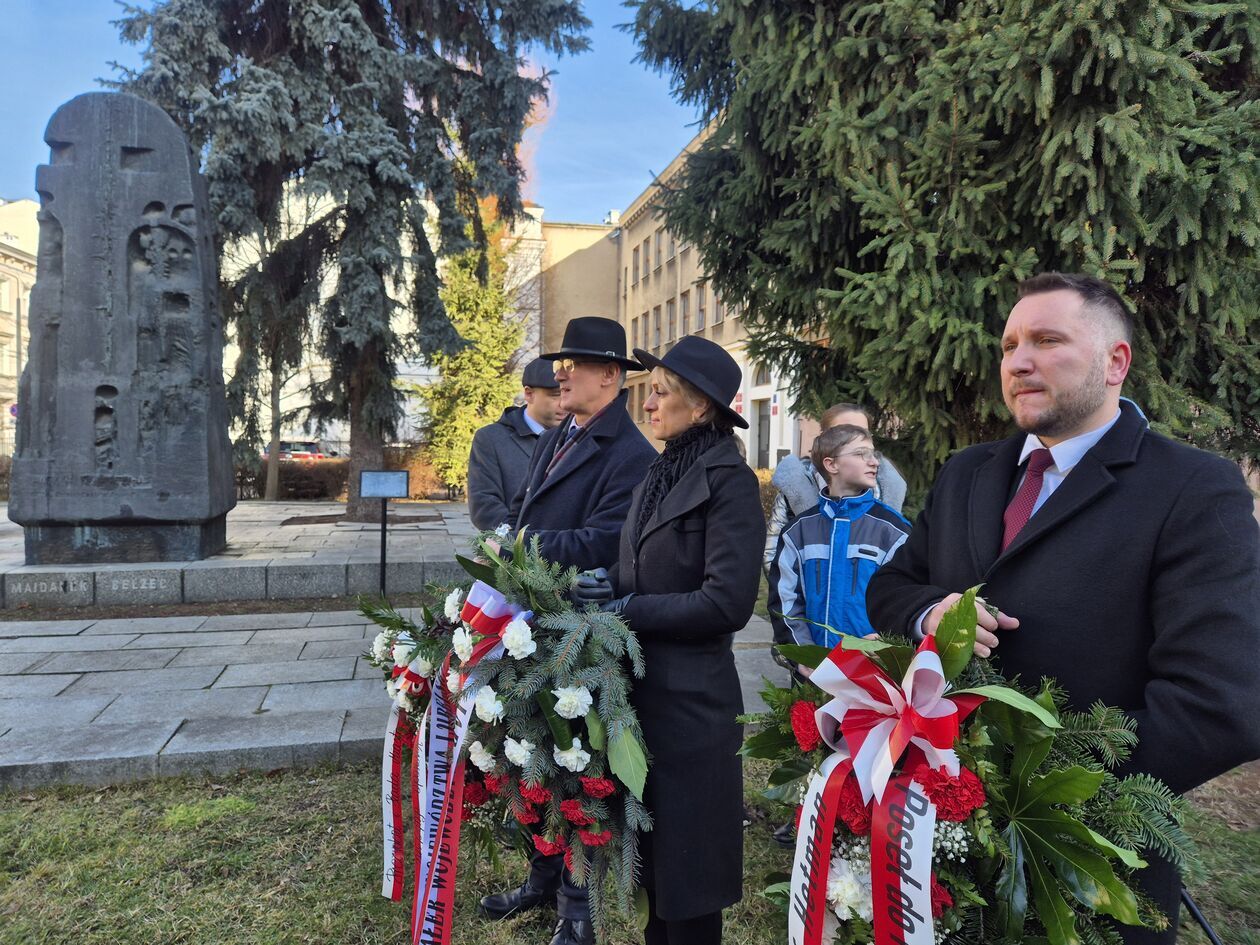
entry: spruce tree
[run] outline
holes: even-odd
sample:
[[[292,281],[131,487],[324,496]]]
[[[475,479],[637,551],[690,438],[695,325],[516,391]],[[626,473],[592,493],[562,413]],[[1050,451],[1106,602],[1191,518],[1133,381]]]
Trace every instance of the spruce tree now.
[[[870,403],[895,455],[921,489],[952,450],[1011,430],[1000,392],[998,339],[1020,279],[1042,270],[1081,271],[1107,278],[1135,305],[1139,331],[1128,392],[1159,428],[1238,458],[1260,458],[1260,348],[1255,343],[1260,192],[1260,167],[1253,150],[1260,121],[1257,66],[1260,9],[1253,3],[1118,3],[1113,0],[965,0],[809,3],[766,0],[697,5],[666,0],[635,0],[632,28],[646,63],[671,75],[678,99],[696,106],[713,130],[663,201],[668,224],[696,246],[719,294],[746,305],[752,352],[788,373],[806,410],[839,399]]]
[[[392,436],[403,409],[395,381],[398,360],[456,350],[462,343],[442,308],[437,260],[469,249],[467,231],[484,240],[482,223],[464,215],[482,197],[493,197],[507,219],[520,212],[521,163],[516,152],[532,103],[546,93],[548,77],[527,74],[524,58],[531,46],[560,54],[584,49],[586,21],[576,0],[392,0],[158,0],[148,7],[127,6],[120,27],[124,40],[145,45],[142,69],[123,73],[121,87],[156,101],[176,119],[201,154],[222,238],[276,243],[280,207],[290,195],[330,200],[338,208],[328,276],[333,289],[318,310],[316,329],[329,370],[316,405],[319,419],[349,419],[351,430],[350,517],[379,516],[377,504],[357,497],[358,470],[380,466],[384,441]],[[270,307],[272,311],[292,317],[292,307]]]

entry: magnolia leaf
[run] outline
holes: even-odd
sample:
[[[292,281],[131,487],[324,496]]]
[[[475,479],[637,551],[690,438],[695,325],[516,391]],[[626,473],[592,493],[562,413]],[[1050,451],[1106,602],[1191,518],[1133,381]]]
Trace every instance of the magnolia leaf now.
[[[1060,804],[1079,805],[1095,795],[1101,786],[1104,776],[1103,772],[1089,770],[1078,765],[1033,777],[1021,794],[1022,803],[1029,806],[1036,804]]]
[[[535,698],[542,710],[543,714],[558,748],[562,751],[566,751],[572,748],[573,742],[572,729],[568,720],[560,716],[555,710],[557,700],[553,693],[545,689],[538,692]]]
[[[1106,858],[1071,841],[1055,842],[1030,832],[1028,839],[1032,851],[1050,865],[1067,888],[1077,900],[1094,911],[1111,916],[1129,925],[1141,925],[1136,898],[1130,888],[1118,879]]]
[[[957,677],[970,661],[974,652],[977,620],[975,601],[979,586],[968,589],[959,600],[944,613],[934,636],[945,679],[951,680]]]
[[[494,568],[490,565],[470,559],[464,556],[456,554],[456,560],[475,580],[479,580],[493,587],[494,586],[495,572]]]
[[[645,931],[650,919],[650,903],[645,888],[641,886],[635,888],[634,895],[634,907],[636,922],[640,932]]]
[[[769,800],[790,805],[794,807],[800,805],[804,784],[798,779],[797,781],[789,781],[783,784],[767,788],[762,791],[762,796]]]
[[[623,727],[609,739],[608,754],[609,769],[631,792],[637,800],[641,801],[648,768],[645,752],[638,739],[627,728]]]
[[[991,700],[1002,703],[1022,712],[1032,715],[1048,728],[1055,729],[1061,728],[1061,724],[1054,713],[1022,693],[1002,685],[986,685],[970,689],[949,692],[949,696],[968,695],[979,695]]]
[[[791,782],[798,781],[810,773],[814,766],[812,759],[806,755],[801,755],[782,764],[769,775],[767,782],[769,786],[776,786]]]
[[[1052,874],[1036,855],[1030,855],[1025,859],[1028,866],[1031,892],[1037,909],[1037,917],[1044,927],[1051,945],[1080,945],[1080,940],[1075,927],[1073,911],[1063,896]]]
[[[843,649],[871,653],[878,653],[885,650],[898,647],[898,645],[878,638],[868,639],[864,637],[851,634],[844,634],[841,638],[838,645]],[[901,648],[910,648],[902,646]]]
[[[817,668],[831,651],[826,647],[815,645],[783,644],[775,648],[784,658],[811,669]]]
[[[768,727],[746,739],[738,752],[741,756],[755,758],[778,759],[785,750],[798,748],[794,734],[785,731],[778,726]]]
[[[1021,941],[1028,906],[1026,878],[1024,869],[1025,845],[1017,824],[1011,823],[1001,832],[1011,852],[1011,859],[1005,862],[996,884],[998,926],[1003,928],[1005,938],[1014,941]]]
[[[517,567],[525,568],[526,562],[526,546],[525,541],[526,529],[522,528],[518,533],[513,548],[513,560]]]
[[[1065,812],[1045,807],[1021,815],[1020,821],[1043,837],[1066,836],[1085,846],[1094,848],[1107,855],[1115,857],[1127,866],[1134,869],[1143,868],[1148,864],[1134,851],[1117,845]]]
[[[595,751],[604,751],[606,742],[606,734],[604,725],[596,710],[592,708],[587,714],[585,718],[590,748]]]

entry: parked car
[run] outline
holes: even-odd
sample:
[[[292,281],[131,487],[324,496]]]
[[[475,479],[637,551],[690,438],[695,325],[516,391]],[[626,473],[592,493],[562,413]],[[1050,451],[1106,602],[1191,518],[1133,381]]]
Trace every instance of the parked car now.
[[[279,458],[281,462],[290,461],[308,461],[325,459],[326,455],[318,441],[302,440],[280,440],[279,445]],[[263,456],[265,460],[268,456],[268,450],[264,449]]]

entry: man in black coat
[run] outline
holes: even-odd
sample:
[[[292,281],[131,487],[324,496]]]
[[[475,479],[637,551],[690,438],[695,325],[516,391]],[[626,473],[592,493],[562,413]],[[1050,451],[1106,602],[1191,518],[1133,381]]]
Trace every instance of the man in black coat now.
[[[623,387],[627,368],[641,369],[639,363],[627,357],[625,333],[620,323],[600,317],[574,318],[566,328],[561,350],[541,356],[554,363],[554,375],[560,387],[560,407],[569,414],[558,426],[542,435],[532,457],[526,477],[513,501],[508,520],[518,529],[525,528],[527,541],[538,535],[544,558],[584,570],[611,566],[616,562],[621,530],[627,515],[633,490],[657,455],[629,417]],[[532,858],[529,878],[519,888],[483,898],[480,912],[499,920],[556,899],[559,918],[551,945],[594,945],[594,936],[585,889],[574,885],[560,858],[538,855]]]
[[[871,621],[881,630],[913,634],[934,633],[945,610],[969,587],[983,583],[985,598],[1003,611],[996,619],[978,606],[977,653],[993,656],[1004,674],[1034,684],[1042,675],[1056,678],[1077,710],[1099,701],[1120,707],[1136,718],[1140,743],[1123,773],[1146,771],[1182,793],[1260,754],[1260,657],[1260,548],[1251,495],[1234,463],[1151,432],[1140,413],[1119,394],[1131,362],[1132,317],[1113,288],[1094,278],[1049,273],[1026,281],[1004,328],[1001,371],[1004,398],[1022,432],[1007,440],[970,447],[950,459],[940,473],[906,545],[872,578],[867,597]],[[1172,943],[1176,937],[1180,879],[1168,864],[1154,859],[1137,880],[1171,920],[1164,933],[1121,926],[1126,943]]]
[[[509,522],[509,506],[524,481],[530,458],[541,434],[557,425],[567,413],[559,405],[559,387],[550,362],[539,357],[526,366],[522,377],[524,405],[506,408],[499,420],[476,431],[471,446],[467,480],[469,517],[476,528],[484,530],[494,529],[502,523]]]

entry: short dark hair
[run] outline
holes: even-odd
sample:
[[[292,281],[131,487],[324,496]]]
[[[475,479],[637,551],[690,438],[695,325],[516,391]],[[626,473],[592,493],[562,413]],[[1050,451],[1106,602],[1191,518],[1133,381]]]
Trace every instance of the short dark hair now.
[[[825,430],[816,438],[811,451],[811,462],[817,472],[822,475],[826,475],[823,464],[825,458],[834,456],[841,448],[849,443],[859,439],[871,439],[871,433],[863,428],[852,425],[841,424]]]
[[[1125,301],[1112,285],[1101,279],[1078,273],[1045,272],[1022,281],[1018,288],[1018,298],[1061,290],[1069,290],[1079,295],[1084,303],[1084,310],[1093,315],[1109,318],[1120,331],[1122,339],[1131,344],[1133,340],[1135,320]]]

